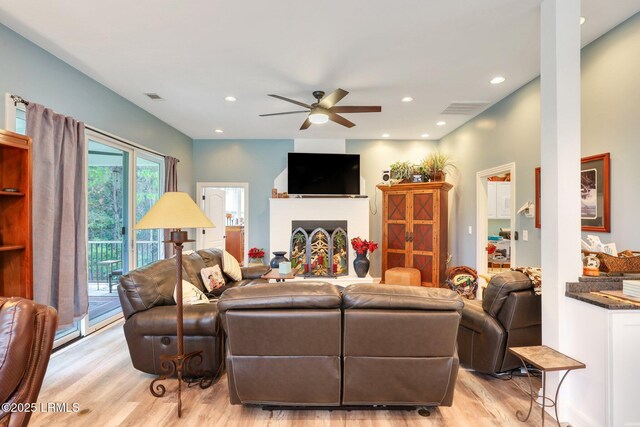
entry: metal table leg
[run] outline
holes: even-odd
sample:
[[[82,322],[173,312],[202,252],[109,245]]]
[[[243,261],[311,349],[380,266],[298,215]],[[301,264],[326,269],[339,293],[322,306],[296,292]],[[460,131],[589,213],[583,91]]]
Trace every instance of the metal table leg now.
[[[528,412],[526,416],[524,416],[523,412],[519,410],[515,413],[518,420],[525,423],[529,418],[532,411],[533,405],[534,402],[541,406],[541,425],[544,427],[545,421],[545,408],[550,407],[554,407],[556,422],[559,427],[561,427],[558,414],[558,401],[559,391],[566,377],[570,370],[566,370],[559,383],[556,390],[555,395],[553,400],[546,397],[546,371],[542,370],[543,375],[542,378],[542,402],[538,403],[536,398],[534,398],[533,387],[530,374],[525,362],[520,358],[528,379],[530,390],[529,397],[530,395],[530,404]],[[545,403],[549,400],[549,404]]]

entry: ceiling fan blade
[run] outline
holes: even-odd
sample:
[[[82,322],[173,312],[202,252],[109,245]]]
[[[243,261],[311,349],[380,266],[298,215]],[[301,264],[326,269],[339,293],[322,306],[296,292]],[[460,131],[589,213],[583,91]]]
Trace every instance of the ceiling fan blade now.
[[[342,125],[346,127],[350,128],[355,126],[355,124],[341,116],[330,111],[329,110],[328,115],[330,120],[334,122]]]
[[[288,102],[304,107],[309,109],[313,108],[309,105],[304,103],[277,95],[273,94],[269,94],[268,96],[272,97]]]
[[[300,130],[304,130],[310,127],[312,123],[311,122],[308,118],[304,121],[304,122],[300,128]]]
[[[339,88],[330,94],[323,97],[319,102],[319,106],[326,109],[330,109],[332,107],[345,97],[349,92]]]
[[[261,117],[271,116],[284,115],[302,113],[307,113],[310,111],[306,110],[301,110],[299,111],[292,111],[288,112],[274,113],[264,114],[258,115]]]
[[[331,112],[338,113],[364,113],[377,112],[381,112],[382,108],[381,106],[335,106],[330,109]]]

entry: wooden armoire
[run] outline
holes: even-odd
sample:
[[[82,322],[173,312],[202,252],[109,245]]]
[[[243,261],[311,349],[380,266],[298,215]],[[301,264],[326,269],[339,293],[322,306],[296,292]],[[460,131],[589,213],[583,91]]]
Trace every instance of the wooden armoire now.
[[[382,231],[382,277],[384,282],[384,271],[394,267],[411,267],[420,270],[422,286],[437,287],[442,285],[445,279],[448,236],[448,191],[452,188],[451,184],[444,182],[429,182],[427,183],[408,183],[389,186],[377,185],[383,194]]]

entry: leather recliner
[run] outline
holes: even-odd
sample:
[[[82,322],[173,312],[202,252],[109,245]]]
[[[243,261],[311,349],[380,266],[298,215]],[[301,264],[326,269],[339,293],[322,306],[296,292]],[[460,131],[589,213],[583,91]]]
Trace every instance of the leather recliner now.
[[[448,290],[382,285],[352,285],[344,289],[342,296],[334,285],[320,282],[291,282],[278,285],[258,285],[248,288],[229,289],[219,300],[219,311],[227,338],[226,353],[230,400],[231,404],[249,404],[299,406],[319,406],[392,405],[423,406],[451,405],[458,368],[456,337],[462,303],[458,295]]]
[[[177,353],[177,310],[173,294],[176,284],[176,258],[171,258],[158,261],[130,272],[120,278],[118,292],[125,319],[124,330],[133,366],[140,371],[157,375],[163,373],[160,361],[160,355],[173,355]],[[199,350],[203,351],[203,361],[197,368],[214,373],[220,373],[222,365],[222,332],[219,326],[217,303],[211,302],[206,304],[188,305],[183,306],[184,344],[185,353]],[[207,249],[183,255],[183,279],[188,281],[201,290],[206,293],[199,271],[203,268],[222,264],[222,251],[215,249]],[[267,271],[267,266],[242,267],[242,281],[233,281],[225,275],[226,287],[243,286],[267,282],[259,277]]]
[[[521,366],[520,360],[508,351],[509,347],[541,345],[541,297],[535,294],[532,283],[527,276],[520,272],[508,271],[493,276],[484,292],[482,301],[465,301],[458,336],[458,348],[461,364],[482,373],[493,374],[507,371]]]
[[[347,405],[380,405],[451,406],[459,365],[456,347],[456,337],[463,303],[461,297],[451,290],[408,286],[360,284],[346,287],[343,292],[343,352],[344,378],[342,404]]]
[[[302,284],[297,282],[259,285],[248,287],[229,289],[220,298],[218,306],[226,336],[226,360],[230,402],[236,404],[305,405],[340,406],[341,364],[341,295],[335,286],[327,283],[310,281]]]
[[[47,368],[53,344],[57,323],[57,313],[54,308],[21,298],[8,298],[0,297],[0,402],[11,404],[27,404],[36,403],[37,399]],[[14,427],[27,425],[31,415],[31,411],[11,412],[0,409],[0,425]]]

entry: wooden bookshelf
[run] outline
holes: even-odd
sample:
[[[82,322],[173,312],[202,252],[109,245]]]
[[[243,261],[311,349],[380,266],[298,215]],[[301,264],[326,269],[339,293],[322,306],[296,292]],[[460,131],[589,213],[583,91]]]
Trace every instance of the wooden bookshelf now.
[[[33,295],[31,200],[32,172],[31,153],[32,143],[31,138],[18,134],[0,129],[0,296],[17,296],[32,299]],[[7,187],[19,191],[6,191]]]

